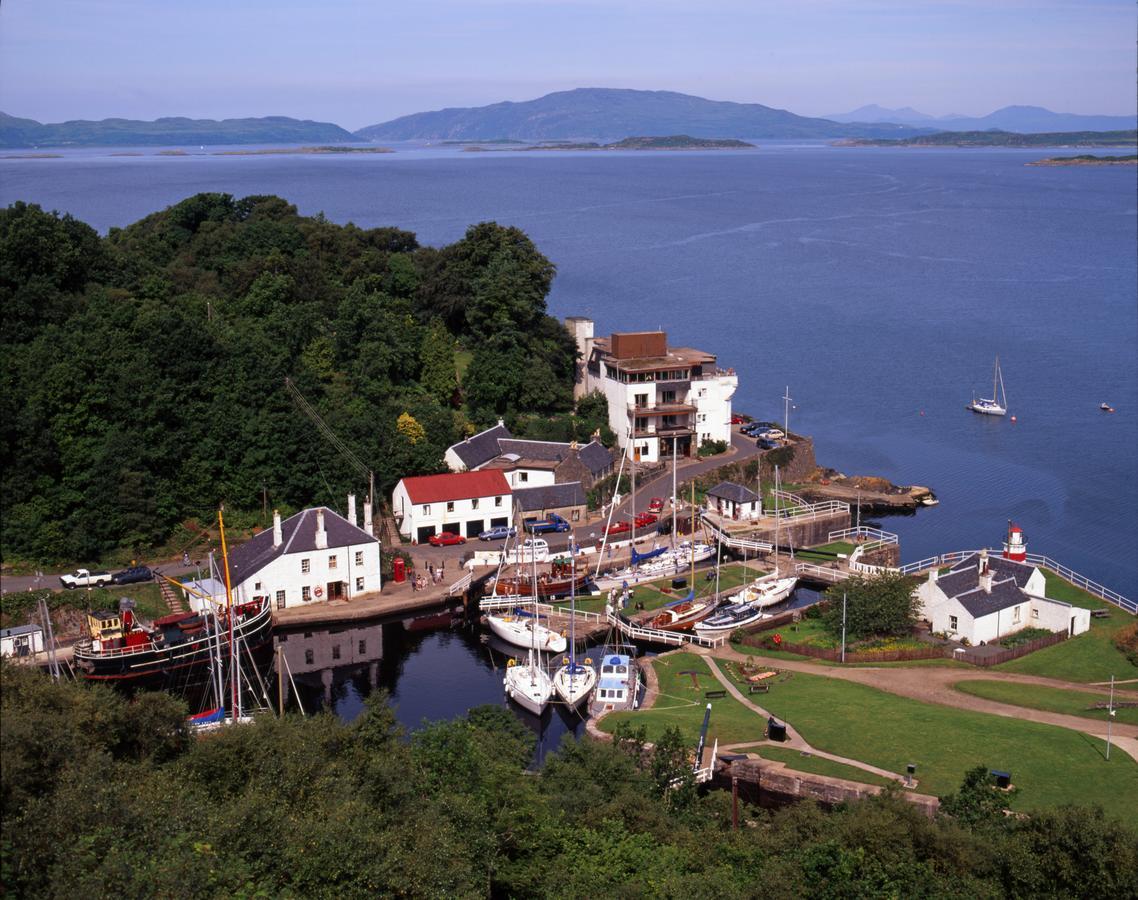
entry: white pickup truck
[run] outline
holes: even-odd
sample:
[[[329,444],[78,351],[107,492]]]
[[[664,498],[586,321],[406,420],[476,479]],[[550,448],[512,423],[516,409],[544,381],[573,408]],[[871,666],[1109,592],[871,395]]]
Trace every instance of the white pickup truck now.
[[[60,582],[66,589],[75,589],[81,587],[94,587],[112,584],[112,575],[108,572],[92,572],[87,569],[81,568],[74,573],[60,576]]]

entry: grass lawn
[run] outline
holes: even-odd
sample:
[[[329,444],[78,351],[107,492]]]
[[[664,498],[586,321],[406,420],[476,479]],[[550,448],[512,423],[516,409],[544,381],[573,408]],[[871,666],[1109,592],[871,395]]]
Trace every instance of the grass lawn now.
[[[1134,797],[1138,796],[1138,762],[1122,752],[1113,752],[1109,763],[1104,760],[1105,742],[1059,727],[924,703],[895,696],[868,687],[795,672],[787,681],[776,684],[756,702],[790,723],[791,727],[815,747],[901,773],[909,762],[916,764],[920,792],[941,795],[957,789],[965,771],[977,765],[1011,771],[1019,791],[1011,805],[1020,811],[1071,803],[1098,804],[1116,816],[1132,818]]]
[[[767,743],[755,748],[762,758],[786,763],[788,769],[840,778],[856,782],[883,786],[895,782],[858,768],[811,755],[804,755],[798,750]]]
[[[1109,681],[1112,674],[1119,679],[1138,677],[1138,671],[1113,644],[1113,638],[1120,629],[1134,622],[1133,616],[1077,588],[1058,576],[1045,570],[1046,596],[1088,609],[1108,609],[1111,617],[1104,619],[1092,618],[1089,632],[1058,644],[1037,651],[996,667],[998,670],[1051,677],[1068,681],[1085,683]]]
[[[645,609],[655,609],[686,596],[692,586],[690,573],[670,576],[639,584],[631,584],[633,604],[643,603]],[[763,571],[737,564],[721,566],[719,581],[720,592],[731,590],[762,575]],[[714,568],[696,571],[694,586],[698,597],[714,594],[716,583],[714,579],[706,580],[706,572],[714,573]],[[671,585],[673,577],[683,577],[688,579],[688,586],[682,589],[673,589]]]
[[[601,729],[611,733],[620,722],[627,721],[636,726],[644,725],[649,741],[656,741],[667,727],[677,726],[693,747],[697,742],[707,704],[711,702],[712,708],[708,737],[708,745],[718,739],[720,745],[761,740],[767,723],[763,718],[745,707],[729,695],[720,699],[706,700],[705,691],[723,690],[702,657],[689,653],[679,653],[655,658],[652,663],[659,679],[660,693],[651,710],[614,713],[605,717],[600,724]],[[697,677],[680,673],[692,671],[699,673]]]
[[[834,559],[833,554],[844,554],[848,557],[854,550],[856,545],[843,541],[837,541],[814,547],[795,551],[796,558],[829,561]],[[825,551],[820,553],[814,551]]]
[[[969,680],[956,683],[953,687],[962,692],[1000,702],[1036,709],[1061,713],[1106,722],[1107,714],[1105,709],[1089,709],[1094,703],[1107,702],[1109,695],[1086,692],[1066,690],[1044,686],[1003,681]],[[1115,722],[1138,724],[1138,708],[1122,708],[1116,710]]]

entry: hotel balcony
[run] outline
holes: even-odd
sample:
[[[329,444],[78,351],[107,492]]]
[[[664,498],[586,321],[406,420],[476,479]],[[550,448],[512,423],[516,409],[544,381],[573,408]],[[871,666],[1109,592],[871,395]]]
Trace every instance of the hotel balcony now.
[[[674,402],[658,402],[660,403],[646,405],[628,404],[628,414],[638,417],[680,415],[689,415],[697,411],[696,406],[688,403]]]

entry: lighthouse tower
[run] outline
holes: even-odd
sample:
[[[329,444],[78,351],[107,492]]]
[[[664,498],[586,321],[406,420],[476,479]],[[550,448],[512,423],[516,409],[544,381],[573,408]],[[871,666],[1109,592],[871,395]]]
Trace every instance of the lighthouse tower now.
[[[1007,537],[1004,543],[1003,556],[1006,559],[1023,563],[1026,559],[1026,544],[1022,529],[1017,525],[1009,521]]]

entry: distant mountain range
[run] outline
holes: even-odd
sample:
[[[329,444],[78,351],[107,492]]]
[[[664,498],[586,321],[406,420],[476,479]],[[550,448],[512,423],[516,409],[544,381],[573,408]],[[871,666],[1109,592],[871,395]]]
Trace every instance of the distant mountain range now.
[[[613,141],[632,135],[664,135],[683,134],[701,138],[786,138],[899,137],[914,133],[908,126],[873,124],[846,124],[806,117],[759,104],[716,101],[674,92],[591,88],[552,93],[531,101],[498,103],[477,108],[453,108],[409,115],[355,131],[356,137],[369,140],[480,140],[508,138],[532,141],[579,140]]]
[[[574,141],[615,142],[635,135],[654,136],[683,135],[707,139],[816,139],[903,138],[943,131],[1079,132],[1131,130],[1138,126],[1138,117],[1064,114],[1029,106],[1009,106],[981,118],[954,116],[935,118],[911,108],[889,109],[874,105],[825,118],[811,118],[756,103],[715,101],[675,92],[584,88],[553,93],[525,102],[503,102],[475,108],[452,108],[413,114],[351,132],[331,123],[280,117],[209,120],[165,117],[152,122],[122,119],[80,120],[48,124],[0,113],[0,148],[120,146],[181,146],[201,144],[332,144],[354,141]]]
[[[31,119],[17,118],[0,112],[0,148],[118,146],[174,146],[214,144],[257,144],[336,143],[354,140],[352,134],[334,124],[280,117],[229,119],[219,121],[182,118],[162,118],[152,122],[122,119],[107,119],[99,121],[77,120],[54,124],[44,124]]]
[[[1008,106],[982,117],[969,117],[958,115],[934,117],[909,107],[890,109],[868,104],[850,112],[830,115],[825,118],[838,122],[893,123],[943,131],[982,131],[994,129],[1023,133],[1083,132],[1132,130],[1138,127],[1138,116],[1112,116],[1057,113],[1038,106]]]

